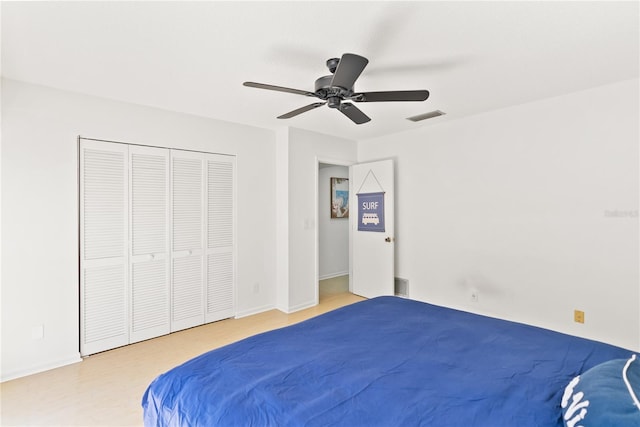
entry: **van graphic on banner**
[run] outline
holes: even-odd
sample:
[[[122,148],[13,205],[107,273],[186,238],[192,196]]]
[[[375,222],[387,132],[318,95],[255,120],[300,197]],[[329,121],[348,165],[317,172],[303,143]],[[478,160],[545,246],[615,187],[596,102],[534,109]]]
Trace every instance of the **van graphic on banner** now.
[[[357,194],[358,198],[358,231],[385,232],[384,203],[384,192],[378,192],[376,193],[365,193]]]

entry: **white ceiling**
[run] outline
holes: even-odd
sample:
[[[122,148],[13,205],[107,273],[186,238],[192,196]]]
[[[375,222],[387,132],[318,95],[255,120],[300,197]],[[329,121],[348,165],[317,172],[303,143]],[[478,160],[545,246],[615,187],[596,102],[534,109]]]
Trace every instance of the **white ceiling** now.
[[[2,73],[3,77],[124,101],[273,129],[287,125],[356,140],[364,139],[550,97],[639,76],[639,2],[558,2],[554,1],[442,2],[301,1],[297,2],[2,2]],[[246,80],[312,91],[315,79],[328,73],[325,61],[347,52],[360,54],[371,61],[355,85],[357,91],[428,89],[432,94],[426,102],[384,103],[363,103],[357,104],[373,121],[357,126],[340,113],[325,106],[284,121],[274,117],[315,101],[311,98],[241,86]],[[448,115],[416,124],[405,118],[434,110],[442,110]]]

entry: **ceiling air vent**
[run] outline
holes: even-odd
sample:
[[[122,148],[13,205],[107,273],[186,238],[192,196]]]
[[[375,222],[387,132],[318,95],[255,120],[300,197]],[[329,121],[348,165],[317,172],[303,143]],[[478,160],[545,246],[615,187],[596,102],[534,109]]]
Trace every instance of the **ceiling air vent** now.
[[[410,117],[406,119],[415,122],[433,118],[447,114],[439,110],[435,110],[430,112]]]

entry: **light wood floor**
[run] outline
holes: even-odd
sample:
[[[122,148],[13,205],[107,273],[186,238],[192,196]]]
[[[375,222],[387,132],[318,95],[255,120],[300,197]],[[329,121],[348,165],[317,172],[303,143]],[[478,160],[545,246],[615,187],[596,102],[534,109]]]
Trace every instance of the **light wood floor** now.
[[[320,305],[288,315],[275,310],[239,319],[230,319],[187,330],[91,356],[79,363],[0,384],[1,413],[0,422],[1,426],[142,426],[141,397],[149,384],[156,376],[185,361],[207,351],[258,333],[292,324],[364,299],[345,291],[345,277],[320,282]]]

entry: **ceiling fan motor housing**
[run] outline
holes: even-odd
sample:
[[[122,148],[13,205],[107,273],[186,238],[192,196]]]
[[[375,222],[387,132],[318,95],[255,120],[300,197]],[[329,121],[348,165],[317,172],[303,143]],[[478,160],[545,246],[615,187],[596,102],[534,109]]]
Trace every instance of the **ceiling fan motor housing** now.
[[[327,100],[329,108],[338,108],[341,100],[350,97],[353,93],[353,88],[344,88],[337,86],[332,86],[333,75],[329,75],[318,78],[315,82],[315,93],[317,97],[323,100]]]

